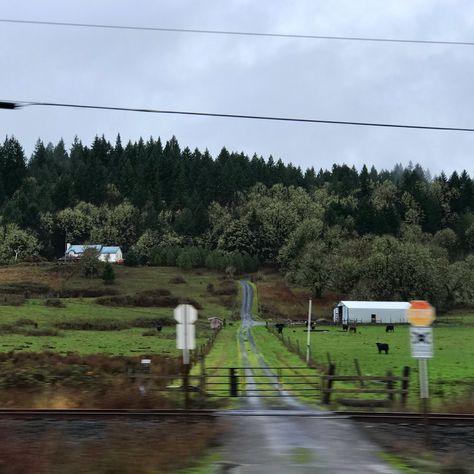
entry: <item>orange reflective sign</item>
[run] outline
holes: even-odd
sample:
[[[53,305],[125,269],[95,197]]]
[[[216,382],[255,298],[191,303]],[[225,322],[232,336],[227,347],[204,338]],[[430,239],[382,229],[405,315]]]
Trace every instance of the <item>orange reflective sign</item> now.
[[[410,306],[407,311],[407,318],[412,326],[422,327],[426,327],[431,325],[435,318],[435,308],[426,301],[420,300],[415,300],[410,302]]]

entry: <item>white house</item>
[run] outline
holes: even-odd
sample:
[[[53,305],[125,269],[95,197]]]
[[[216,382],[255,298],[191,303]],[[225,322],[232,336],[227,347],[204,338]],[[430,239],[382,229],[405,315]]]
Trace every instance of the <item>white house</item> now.
[[[333,319],[336,324],[365,323],[407,323],[406,312],[410,305],[408,302],[402,302],[364,301],[340,301],[333,310]]]
[[[100,244],[84,245],[72,245],[68,243],[65,256],[65,259],[70,259],[72,260],[80,258],[85,250],[89,248],[95,248],[99,253],[99,260],[106,262],[115,263],[123,263],[123,255],[120,247],[116,246],[105,246]]]

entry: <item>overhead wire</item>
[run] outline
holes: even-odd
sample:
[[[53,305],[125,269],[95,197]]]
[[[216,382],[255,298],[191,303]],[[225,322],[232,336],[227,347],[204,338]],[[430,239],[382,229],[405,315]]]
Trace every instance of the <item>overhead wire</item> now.
[[[200,116],[218,118],[223,118],[286,122],[309,123],[372,127],[442,131],[465,132],[474,132],[474,128],[447,126],[421,125],[413,124],[375,122],[305,118],[278,116],[256,115],[225,113],[219,113],[196,111],[170,110],[163,109],[141,108],[114,106],[52,102],[26,101],[15,101],[8,100],[0,102],[0,108],[11,109],[33,106],[55,107],[85,109],[134,112],[194,116]]]
[[[1,23],[19,24],[44,26],[67,27],[84,28],[107,29],[156,32],[213,35],[221,35],[276,38],[299,39],[317,40],[340,41],[374,42],[391,43],[425,44],[430,45],[469,46],[474,46],[474,41],[432,40],[401,38],[372,37],[320,35],[302,34],[294,34],[263,32],[242,31],[226,30],[202,29],[159,27],[154,27],[86,23],[64,22],[0,18]]]

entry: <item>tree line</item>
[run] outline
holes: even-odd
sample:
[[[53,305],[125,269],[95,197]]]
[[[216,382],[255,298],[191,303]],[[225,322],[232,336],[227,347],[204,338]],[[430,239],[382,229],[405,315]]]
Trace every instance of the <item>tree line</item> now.
[[[180,147],[175,136],[163,144],[159,138],[122,144],[119,135],[114,144],[98,136],[89,147],[76,138],[68,151],[62,140],[55,145],[38,141],[32,156],[27,159],[19,141],[8,136],[0,147],[0,261],[7,264],[37,253],[51,259],[63,255],[66,242],[79,243],[95,242],[121,246],[131,262],[150,264],[178,264],[184,268],[202,265],[220,269],[227,266],[245,270],[265,262],[279,265],[288,279],[310,287],[317,297],[328,291],[355,297],[398,299],[427,296],[447,307],[470,303],[474,293],[471,267],[474,244],[474,183],[466,171],[433,177],[419,165],[396,166],[391,170],[362,169],[336,164],[329,170],[315,166],[305,170],[278,160],[228,151],[224,147],[215,159],[209,152]]]

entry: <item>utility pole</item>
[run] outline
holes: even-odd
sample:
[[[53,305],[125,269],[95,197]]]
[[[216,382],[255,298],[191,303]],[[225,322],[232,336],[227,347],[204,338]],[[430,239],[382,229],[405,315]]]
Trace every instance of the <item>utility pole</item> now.
[[[306,359],[306,363],[309,364],[310,356],[310,352],[311,332],[311,321],[312,305],[312,301],[310,298],[309,303],[308,315],[307,336],[307,346]]]

